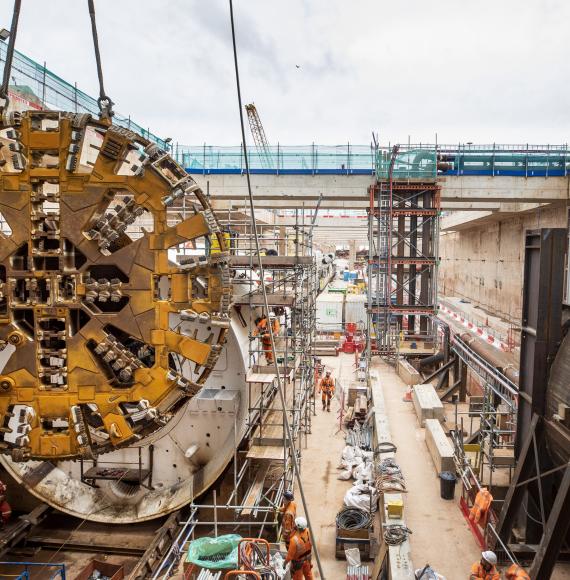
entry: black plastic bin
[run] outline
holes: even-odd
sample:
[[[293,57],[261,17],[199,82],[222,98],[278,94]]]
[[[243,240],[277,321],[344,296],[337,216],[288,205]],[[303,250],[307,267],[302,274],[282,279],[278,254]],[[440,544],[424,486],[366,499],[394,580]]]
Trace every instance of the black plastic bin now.
[[[453,473],[445,471],[440,473],[440,495],[442,499],[451,500],[455,499],[454,498],[456,481],[456,477]]]

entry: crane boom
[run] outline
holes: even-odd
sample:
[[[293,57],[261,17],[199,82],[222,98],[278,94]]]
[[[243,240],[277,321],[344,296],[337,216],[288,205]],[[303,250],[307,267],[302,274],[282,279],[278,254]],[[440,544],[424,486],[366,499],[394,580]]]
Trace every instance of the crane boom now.
[[[265,132],[255,105],[252,103],[245,105],[251,132],[259,157],[262,167],[268,169],[273,167],[273,160],[269,144],[266,137]]]

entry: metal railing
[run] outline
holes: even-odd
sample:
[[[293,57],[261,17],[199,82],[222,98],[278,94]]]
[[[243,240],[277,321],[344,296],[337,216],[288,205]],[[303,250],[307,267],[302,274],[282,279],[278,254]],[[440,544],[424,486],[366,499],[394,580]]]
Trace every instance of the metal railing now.
[[[59,563],[29,562],[22,562],[16,561],[12,562],[8,561],[0,562],[0,566],[23,568],[24,569],[12,574],[0,574],[0,578],[13,578],[17,580],[29,580],[32,576],[32,571],[36,571],[39,568],[38,574],[41,574],[41,577],[47,580],[66,580],[66,569],[65,564]]]
[[[462,359],[465,364],[476,373],[511,410],[516,411],[517,407],[519,389],[515,383],[514,383],[469,347],[459,336],[455,335],[452,344],[452,349],[458,357]]]
[[[558,145],[512,144],[409,144],[400,146],[395,166],[395,178],[432,178],[438,175],[473,175],[543,177],[567,176],[570,169],[570,156],[567,144]],[[254,148],[248,151],[251,173],[281,174],[338,175],[383,175],[392,148],[391,144],[376,149],[370,145],[351,144],[286,146],[279,144],[268,147],[268,153],[261,155]],[[13,62],[10,92],[13,99],[19,102],[21,108],[49,108],[99,115],[97,100],[55,74],[45,66],[16,51]],[[185,145],[167,143],[150,130],[117,113],[113,120],[116,124],[130,129],[157,143],[172,154],[190,173],[205,174],[241,174],[245,169],[243,150],[241,146]],[[0,64],[5,63],[7,44],[0,40]]]
[[[433,179],[440,175],[471,175],[544,177],[567,176],[570,169],[570,153],[567,145],[477,145],[412,144],[401,146],[394,166],[394,177],[400,179]],[[391,151],[391,146],[382,146],[376,150],[366,145],[355,145],[348,143],[344,145],[326,145],[288,146],[279,144],[269,147],[269,161],[253,149],[248,152],[249,165],[253,173],[263,174],[350,175],[372,175],[385,176]],[[209,145],[189,146],[177,144],[173,147],[173,156],[192,174],[242,174],[245,170],[244,156],[241,146],[217,146]]]
[[[328,145],[284,146],[279,144],[268,147],[268,155],[262,154],[253,149],[248,149],[249,166],[252,173],[265,174],[285,174],[289,173],[313,175],[320,174],[373,175],[375,151],[369,146],[346,144],[342,145]],[[222,174],[241,173],[245,171],[245,161],[242,146],[214,146],[205,144],[200,146],[175,145],[173,153],[177,161],[183,165],[190,173],[214,174],[218,173]]]

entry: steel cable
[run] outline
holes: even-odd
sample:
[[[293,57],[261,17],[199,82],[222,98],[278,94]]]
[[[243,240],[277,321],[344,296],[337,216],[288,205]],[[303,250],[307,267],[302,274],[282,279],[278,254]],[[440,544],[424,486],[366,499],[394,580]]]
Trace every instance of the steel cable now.
[[[0,87],[0,98],[5,100],[5,106],[7,109],[8,99],[8,90],[14,52],[21,5],[21,0],[15,0],[10,31],[5,64],[3,74],[2,84]]]
[[[379,463],[376,467],[377,474],[375,480],[375,484],[376,488],[380,494],[389,493],[405,493],[407,490],[404,477],[399,466],[393,458],[386,458]]]
[[[101,116],[111,119],[114,114],[113,109],[114,102],[107,95],[104,88],[103,73],[100,54],[95,14],[94,0],[88,0],[89,13],[91,21],[92,33],[96,62],[99,85],[99,97],[97,100],[100,110]]]
[[[229,0],[231,30],[237,94],[245,169],[248,192],[248,199],[251,216],[251,224],[254,235],[255,245],[257,253],[260,280],[263,299],[263,308],[269,319],[269,306],[265,281],[265,270],[261,256],[259,236],[255,212],[247,147],[245,133],[237,51],[233,5],[233,0]],[[291,428],[287,412],[283,412],[283,421],[287,442],[290,449],[290,458],[292,463],[294,475],[297,481],[312,543],[314,554],[321,579],[325,580],[326,577],[323,570],[315,537],[310,518],[309,511],[301,479],[298,460]],[[272,325],[268,325],[270,339],[279,397],[283,410],[287,408],[285,395],[280,370],[277,363],[275,340]]]

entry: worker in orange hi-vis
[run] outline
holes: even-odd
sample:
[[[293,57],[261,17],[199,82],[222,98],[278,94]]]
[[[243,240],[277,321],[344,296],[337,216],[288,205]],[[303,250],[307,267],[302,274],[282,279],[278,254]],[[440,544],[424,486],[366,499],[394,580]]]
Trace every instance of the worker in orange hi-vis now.
[[[273,312],[269,313],[269,321],[265,314],[256,320],[256,328],[253,333],[253,336],[260,336],[262,349],[267,363],[269,365],[273,364],[273,356],[270,332],[269,329],[270,327],[275,337],[280,332],[280,324]],[[268,324],[271,320],[271,326]]]
[[[481,527],[485,527],[488,515],[488,513],[493,501],[493,497],[487,488],[483,487],[478,492],[475,498],[474,504],[470,511],[469,520],[476,524],[480,525]]]
[[[292,491],[286,490],[283,495],[283,506],[278,510],[282,515],[282,537],[288,550],[291,537],[295,529],[295,520],[297,516],[297,506],[294,500],[294,495]]]
[[[497,555],[492,551],[489,550],[482,552],[480,561],[473,564],[471,570],[471,574],[468,580],[500,580],[500,575],[496,568],[497,560]]]
[[[506,571],[506,580],[530,580],[530,576],[523,568],[516,564],[512,564]]]
[[[313,580],[311,557],[312,559],[312,545],[306,519],[303,517],[296,517],[295,522],[296,529],[291,538],[287,555],[285,560],[285,564],[291,562],[291,574],[292,580]]]
[[[335,387],[334,380],[331,375],[331,371],[326,371],[325,376],[321,380],[319,386],[319,391],[321,394],[322,398],[323,412],[325,409],[330,413],[330,403],[335,391]]]

